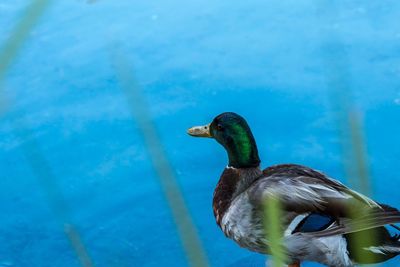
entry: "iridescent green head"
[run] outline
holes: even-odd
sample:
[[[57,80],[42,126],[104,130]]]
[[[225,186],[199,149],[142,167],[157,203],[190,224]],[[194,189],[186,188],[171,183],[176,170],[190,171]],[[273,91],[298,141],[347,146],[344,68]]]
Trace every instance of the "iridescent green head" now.
[[[188,130],[189,134],[196,137],[208,137],[213,138],[223,145],[228,154],[229,160],[229,166],[237,168],[247,168],[259,166],[260,162],[258,154],[257,146],[251,131],[247,123],[244,118],[237,114],[232,112],[227,112],[218,115],[209,125],[193,127]]]

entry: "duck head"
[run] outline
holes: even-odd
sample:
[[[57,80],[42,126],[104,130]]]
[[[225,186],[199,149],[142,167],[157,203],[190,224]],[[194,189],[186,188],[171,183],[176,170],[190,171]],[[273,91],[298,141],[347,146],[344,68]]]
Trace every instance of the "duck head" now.
[[[206,137],[215,139],[219,143],[226,149],[228,155],[230,167],[239,168],[247,168],[258,167],[260,163],[258,152],[255,140],[249,126],[244,118],[237,114],[232,112],[227,112],[221,114],[214,118],[212,122],[203,126],[196,126],[188,129],[188,134],[195,137]]]

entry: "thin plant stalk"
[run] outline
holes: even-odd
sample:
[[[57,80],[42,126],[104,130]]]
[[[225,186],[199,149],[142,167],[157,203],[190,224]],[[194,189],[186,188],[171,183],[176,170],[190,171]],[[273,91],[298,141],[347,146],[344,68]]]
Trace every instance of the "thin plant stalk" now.
[[[280,218],[282,218],[281,204],[278,198],[274,196],[269,196],[264,201],[264,231],[265,231],[269,246],[269,253],[271,254],[273,267],[283,267],[286,257],[286,253],[283,244],[283,231]]]

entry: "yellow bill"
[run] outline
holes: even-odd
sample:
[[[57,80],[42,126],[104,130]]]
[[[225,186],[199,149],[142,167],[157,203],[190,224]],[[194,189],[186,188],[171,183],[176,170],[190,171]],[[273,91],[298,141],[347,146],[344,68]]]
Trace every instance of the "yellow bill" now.
[[[210,130],[210,124],[206,124],[208,125],[200,126],[196,126],[189,129],[188,129],[187,133],[192,136],[197,137],[207,137],[211,138],[212,136]]]

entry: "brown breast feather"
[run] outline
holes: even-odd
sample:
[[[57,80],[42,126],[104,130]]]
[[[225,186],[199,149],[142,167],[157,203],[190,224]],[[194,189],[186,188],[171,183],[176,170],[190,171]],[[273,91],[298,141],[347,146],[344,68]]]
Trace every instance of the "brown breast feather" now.
[[[220,225],[222,218],[229,207],[232,201],[232,197],[236,191],[237,185],[240,179],[240,172],[238,169],[230,168],[226,168],[223,172],[218,183],[214,192],[213,201],[213,209],[214,215],[216,219],[217,224]]]

